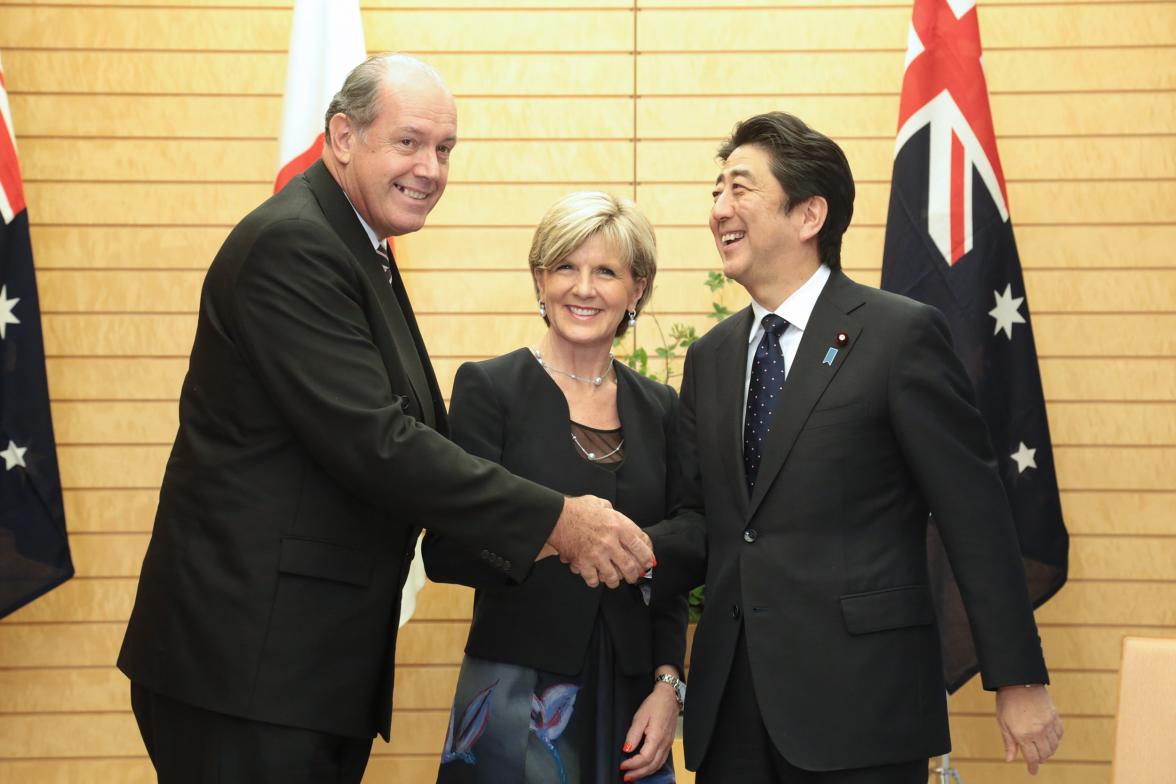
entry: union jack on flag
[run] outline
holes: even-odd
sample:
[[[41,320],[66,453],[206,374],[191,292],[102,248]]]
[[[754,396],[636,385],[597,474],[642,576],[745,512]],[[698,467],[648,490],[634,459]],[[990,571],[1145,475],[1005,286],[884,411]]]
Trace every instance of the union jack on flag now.
[[[29,224],[3,70],[0,63],[0,461],[0,618],[15,610],[69,578],[74,572],[66,536],[61,488],[51,417],[36,285],[29,234]]]
[[[908,39],[883,260],[882,287],[933,305],[944,313],[952,328],[954,344],[975,386],[978,405],[986,420],[1018,532],[1031,598],[1036,608],[1062,588],[1067,576],[1068,539],[1063,520],[1037,356],[1022,272],[1011,223],[1007,187],[998,154],[983,65],[976,0],[915,0]],[[928,551],[948,689],[954,692],[977,671],[978,664],[967,616],[933,520],[928,529]]]

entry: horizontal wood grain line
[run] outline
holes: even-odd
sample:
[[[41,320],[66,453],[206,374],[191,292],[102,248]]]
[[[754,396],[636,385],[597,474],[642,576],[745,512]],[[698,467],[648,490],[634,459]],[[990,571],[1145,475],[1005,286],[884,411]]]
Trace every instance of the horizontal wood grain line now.
[[[708,180],[624,179],[611,179],[591,178],[567,180],[543,180],[471,179],[449,178],[448,185],[498,186],[527,186],[534,185],[557,186],[591,186],[595,185],[624,186],[693,185],[701,187],[710,187],[712,183]],[[26,178],[22,181],[27,184],[46,185],[64,184],[83,185],[141,185],[147,182],[153,186],[176,185],[197,185],[201,186],[228,185],[269,185],[273,178],[241,179],[219,179],[215,181],[192,179],[155,179],[148,181],[138,179]],[[1006,177],[1005,182],[1012,184],[1030,184],[1139,183],[1176,182],[1176,177],[1158,176],[1154,177]],[[888,178],[856,178],[855,185],[888,185],[893,181]],[[447,224],[447,228],[454,228],[458,224]],[[623,140],[607,139],[612,142],[623,142]],[[518,141],[531,142],[530,138]]]
[[[716,93],[697,92],[685,93],[651,92],[579,93],[572,95],[565,93],[454,93],[454,99],[500,100],[567,99],[571,97],[578,99],[670,99],[813,98],[813,93],[766,92]],[[157,98],[191,97],[226,98],[283,98],[281,93],[255,92],[137,92],[115,91],[34,91],[8,90],[9,96],[63,96]],[[1068,96],[1089,95],[1094,96],[1127,94],[1140,95],[1144,94],[1165,95],[1176,93],[1176,89],[1148,87],[1123,87],[1119,88],[1087,88],[1036,90],[989,90],[989,96],[1036,96],[1051,95]],[[900,91],[823,91],[818,96],[823,98],[855,98],[900,97]]]
[[[734,56],[788,54],[898,54],[907,51],[903,46],[826,47],[794,47],[743,49],[717,48],[682,49],[630,47],[620,45],[614,48],[561,49],[469,49],[463,48],[407,49],[403,52],[419,57],[444,56],[565,56],[586,55],[591,56],[722,55]],[[10,46],[4,51],[25,53],[64,52],[73,53],[238,55],[282,55],[288,53],[288,48],[243,48],[155,47],[145,46],[127,47],[71,46]],[[985,45],[984,52],[1034,52],[1114,50],[1166,50],[1176,48],[1173,43],[1140,43],[1117,42],[1105,43],[1009,45]],[[602,9],[598,10],[633,13],[627,9]],[[502,9],[485,9],[500,13]],[[564,9],[547,9],[561,13]],[[529,9],[528,14],[541,9]]]
[[[675,137],[640,135],[632,136],[528,136],[524,137],[502,136],[470,136],[462,134],[462,143],[471,141],[488,143],[545,142],[575,143],[608,142],[643,144],[673,142],[718,142],[713,136],[679,136]],[[179,142],[203,141],[242,142],[277,141],[279,136],[231,136],[137,135],[129,131],[125,134],[21,134],[19,139],[34,141],[124,141],[129,140]],[[998,146],[1001,141],[1100,139],[1164,139],[1176,137],[1176,134],[1152,132],[1084,132],[1066,134],[1052,133],[1035,134],[1023,133],[998,133]],[[843,133],[837,135],[837,141],[864,141],[883,142],[895,140],[895,134],[865,134]]]

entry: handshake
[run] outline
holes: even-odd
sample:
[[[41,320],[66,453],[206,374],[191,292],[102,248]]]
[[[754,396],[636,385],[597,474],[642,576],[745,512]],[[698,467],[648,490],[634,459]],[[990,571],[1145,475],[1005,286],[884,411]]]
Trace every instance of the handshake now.
[[[565,497],[563,509],[546,543],[535,560],[555,555],[575,573],[581,576],[591,588],[603,583],[615,589],[623,581],[632,584],[656,564],[649,536],[626,516],[615,510],[608,501],[594,496]]]

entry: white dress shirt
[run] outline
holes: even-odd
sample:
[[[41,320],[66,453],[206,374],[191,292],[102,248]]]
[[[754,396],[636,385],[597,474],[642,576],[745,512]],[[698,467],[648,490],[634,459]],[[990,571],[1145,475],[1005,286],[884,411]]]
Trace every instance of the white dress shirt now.
[[[348,198],[349,203],[361,224],[362,227],[372,243],[374,249],[378,250],[381,246],[383,244],[381,238],[377,237],[376,233],[367,223],[350,202]]]
[[[779,339],[784,358],[786,378],[815,304],[831,274],[830,268],[823,263],[803,285],[789,296],[775,311],[771,311],[753,299],[751,305],[753,312],[753,322],[749,333],[744,388],[743,420],[745,425],[747,397],[750,383],[753,360],[764,332],[762,321],[765,316],[773,312],[788,322],[788,326]]]

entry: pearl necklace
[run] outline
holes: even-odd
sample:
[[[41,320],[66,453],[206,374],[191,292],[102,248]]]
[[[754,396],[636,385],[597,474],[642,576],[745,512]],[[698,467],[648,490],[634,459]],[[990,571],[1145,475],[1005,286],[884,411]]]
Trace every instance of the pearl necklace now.
[[[591,377],[578,375],[572,372],[553,367],[544,360],[539,349],[532,347],[530,350],[537,361],[546,371],[563,375],[577,381],[590,384],[598,387],[602,385],[609,371],[612,367],[612,363],[614,359],[614,354],[610,352],[608,356],[608,363],[600,375]]]
[[[620,451],[624,444],[624,439],[622,438],[615,448],[608,452],[598,456],[593,452],[585,449],[580,443],[573,432],[571,436],[574,443],[589,461],[596,462],[610,457]]]

